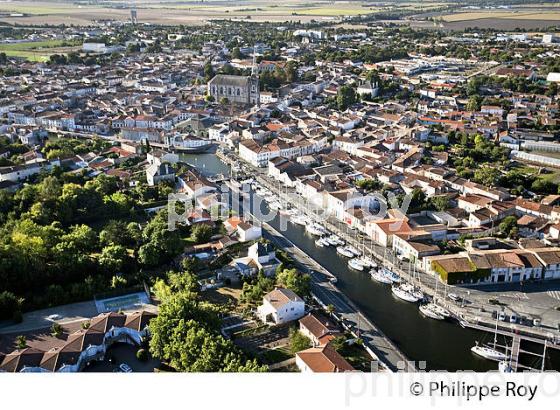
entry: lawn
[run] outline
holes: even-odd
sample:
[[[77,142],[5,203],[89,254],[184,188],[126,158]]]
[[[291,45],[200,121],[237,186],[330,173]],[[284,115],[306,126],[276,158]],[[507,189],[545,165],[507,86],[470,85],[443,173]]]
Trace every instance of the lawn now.
[[[535,175],[543,179],[556,183],[560,183],[560,169],[556,169],[548,167],[546,168],[549,172],[538,175],[538,169],[542,167],[538,166],[534,166],[527,164],[523,164],[515,167],[516,170],[528,175]]]
[[[290,359],[295,356],[290,352],[289,347],[285,346],[280,348],[274,349],[268,349],[263,351],[259,356],[262,362],[266,364],[272,364],[281,362]]]
[[[70,42],[63,40],[45,40],[43,41],[12,43],[8,43],[0,44],[0,51],[11,57],[20,57],[25,58],[31,61],[38,61],[40,62],[48,60],[50,55],[56,53],[58,47],[75,47],[78,43],[74,42]]]

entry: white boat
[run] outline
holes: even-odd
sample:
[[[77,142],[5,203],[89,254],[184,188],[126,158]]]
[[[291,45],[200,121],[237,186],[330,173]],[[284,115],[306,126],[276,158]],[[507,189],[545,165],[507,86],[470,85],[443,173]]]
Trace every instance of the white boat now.
[[[385,275],[391,279],[392,283],[398,284],[402,281],[401,277],[397,274],[385,268],[381,268],[380,271]]]
[[[354,254],[345,247],[341,246],[338,246],[337,249],[337,253],[341,254],[343,256],[350,258],[354,257]]]
[[[433,305],[433,309],[439,314],[447,318],[451,316],[451,313],[445,308],[441,306],[434,302]]]
[[[356,259],[350,259],[348,262],[348,266],[353,269],[358,271],[362,271],[364,270],[364,266],[359,263]]]
[[[352,246],[350,245],[349,244],[346,248],[356,256],[360,256],[361,254],[361,252]]]
[[[314,223],[313,225],[318,229],[322,231],[325,235],[326,234],[328,233],[325,227],[318,223]]]
[[[409,292],[403,289],[399,286],[393,286],[392,289],[392,293],[398,298],[404,301],[410,302],[413,303],[417,302],[419,299],[417,298]]]
[[[342,246],[346,243],[338,237],[339,236],[333,234],[333,235],[328,236],[327,239],[331,245],[336,246]]]
[[[376,270],[372,269],[370,273],[373,280],[374,280],[380,283],[387,284],[391,284],[392,282],[391,278],[380,270]]]
[[[411,294],[419,300],[423,299],[424,298],[424,294],[410,283],[405,283],[401,285],[401,288],[405,290]]]
[[[325,247],[325,245],[323,239],[324,238],[317,238],[319,239],[315,240],[315,245],[319,247]]]
[[[334,246],[338,246],[340,245],[339,242],[334,240],[330,237],[326,237],[325,239],[330,245]]]
[[[315,241],[315,244],[320,247],[328,247],[330,246],[330,242],[329,244],[323,236]]]
[[[360,263],[366,267],[371,268],[376,268],[377,266],[377,265],[373,260],[372,258],[366,256],[362,256],[360,259]]]
[[[345,244],[344,243],[344,242],[338,235],[334,234],[333,234],[328,238],[336,242],[341,245]]]
[[[476,341],[476,345],[471,348],[471,351],[475,354],[484,358],[500,362],[505,361],[509,358],[505,353],[503,353],[496,349],[497,340],[498,324],[498,317],[496,317],[496,323],[495,328],[493,345],[492,347],[486,346],[482,346]]]
[[[337,278],[333,276],[333,278],[332,276],[329,280],[330,283],[335,284],[338,282]]]
[[[306,225],[306,232],[316,236],[322,236],[324,233],[324,228],[317,224],[310,224]]]
[[[290,219],[292,223],[299,225],[304,226],[308,225],[309,221],[309,219],[304,215],[300,214],[295,216]]]
[[[432,319],[439,320],[444,320],[445,318],[444,316],[438,313],[433,304],[429,303],[429,304],[420,305],[419,309],[422,314],[427,317]]]
[[[485,346],[481,346],[477,344],[470,349],[475,354],[489,360],[498,361],[507,361],[507,355],[493,348]]]

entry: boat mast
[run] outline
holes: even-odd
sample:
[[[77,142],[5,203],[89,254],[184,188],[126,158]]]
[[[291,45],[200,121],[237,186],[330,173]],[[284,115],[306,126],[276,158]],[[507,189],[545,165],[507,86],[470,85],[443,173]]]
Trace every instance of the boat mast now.
[[[544,343],[544,347],[542,361],[541,368],[541,372],[544,372],[545,368],[545,361],[547,346],[547,340],[545,340]]]
[[[494,349],[496,349],[497,339],[498,322],[498,315],[496,318],[495,332],[494,336],[494,340],[493,345]]]

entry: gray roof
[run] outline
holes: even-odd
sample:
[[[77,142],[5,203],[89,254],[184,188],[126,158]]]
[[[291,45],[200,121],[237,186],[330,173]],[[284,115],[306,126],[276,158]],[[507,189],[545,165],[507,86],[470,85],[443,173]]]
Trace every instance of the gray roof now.
[[[250,80],[250,76],[246,76],[224,75],[217,75],[210,80],[209,84],[212,85],[235,86],[247,86]]]

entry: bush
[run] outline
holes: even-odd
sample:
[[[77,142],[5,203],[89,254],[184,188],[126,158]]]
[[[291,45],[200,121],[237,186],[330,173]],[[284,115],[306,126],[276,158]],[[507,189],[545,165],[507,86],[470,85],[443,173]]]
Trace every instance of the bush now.
[[[62,336],[63,330],[62,326],[61,325],[57,323],[53,323],[51,327],[51,335],[58,338],[61,336]]]
[[[142,348],[136,352],[136,357],[139,361],[144,362],[146,362],[148,359],[148,352],[146,349]]]
[[[0,320],[5,320],[12,319],[16,312],[20,311],[21,304],[21,300],[17,296],[10,292],[6,291],[0,293]]]

